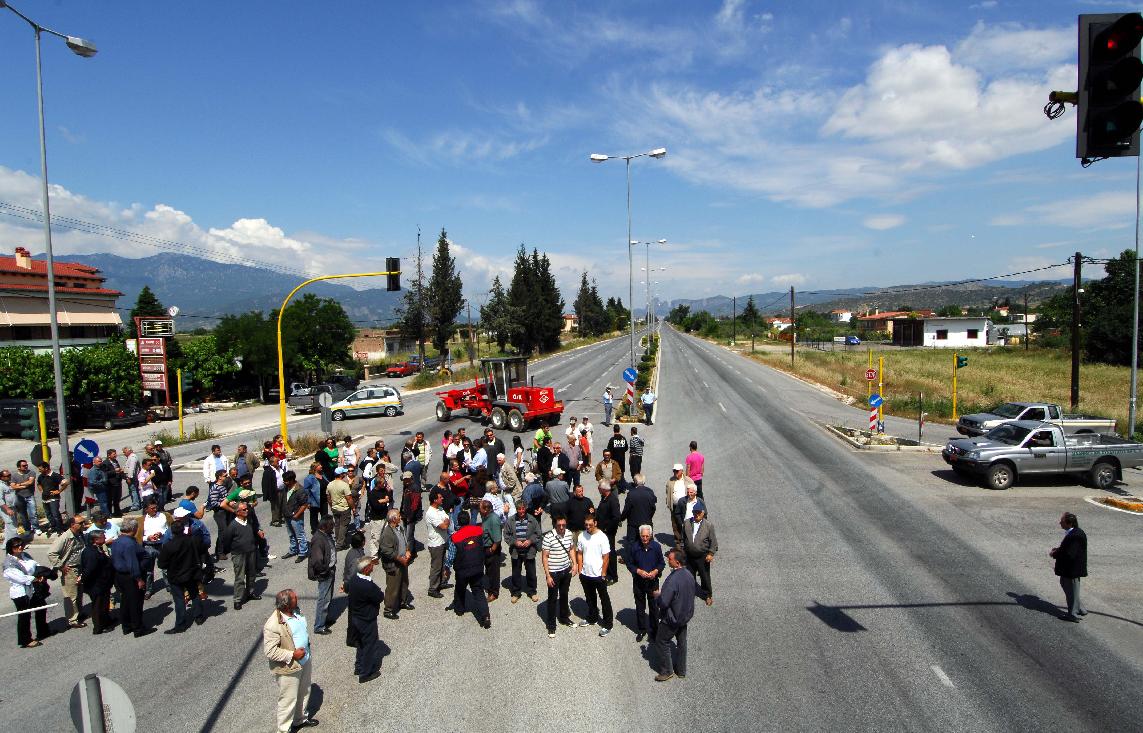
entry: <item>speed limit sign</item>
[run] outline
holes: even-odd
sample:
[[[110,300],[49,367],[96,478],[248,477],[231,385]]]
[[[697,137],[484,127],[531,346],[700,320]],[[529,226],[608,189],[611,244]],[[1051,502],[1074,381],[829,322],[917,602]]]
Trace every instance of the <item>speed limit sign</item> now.
[[[866,370],[865,377],[867,381],[875,381],[877,378],[877,370],[871,368]]]

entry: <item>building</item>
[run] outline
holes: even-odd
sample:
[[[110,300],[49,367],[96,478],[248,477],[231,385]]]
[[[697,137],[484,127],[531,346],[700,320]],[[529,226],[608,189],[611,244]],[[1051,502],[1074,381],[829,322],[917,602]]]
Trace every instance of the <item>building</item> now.
[[[392,360],[396,357],[414,353],[418,347],[415,341],[403,337],[399,329],[359,329],[351,347],[355,360],[365,363]]]
[[[856,321],[858,329],[863,332],[884,332],[892,336],[894,332],[895,323],[919,316],[923,318],[934,316],[933,311],[926,309],[914,311],[897,311],[877,312],[857,317]]]
[[[117,302],[122,292],[102,287],[105,279],[98,268],[78,263],[55,261],[54,267],[57,313],[61,348],[101,344],[121,330],[123,323],[117,308]],[[28,250],[17,246],[14,257],[0,256],[0,346],[24,346],[39,352],[51,352],[51,343],[46,260],[32,260]]]
[[[790,319],[782,317],[769,317],[765,319],[767,326],[771,331],[780,332],[790,327],[792,323]]]
[[[921,346],[939,348],[956,348],[983,347],[989,345],[992,325],[988,317],[928,317],[921,319],[897,318],[892,331],[894,345],[903,346]]]
[[[578,316],[574,314],[563,314],[563,333],[570,333],[574,331],[578,328]]]
[[[836,323],[850,323],[852,319],[853,315],[851,311],[843,309],[835,309],[830,311],[829,316],[831,322]]]

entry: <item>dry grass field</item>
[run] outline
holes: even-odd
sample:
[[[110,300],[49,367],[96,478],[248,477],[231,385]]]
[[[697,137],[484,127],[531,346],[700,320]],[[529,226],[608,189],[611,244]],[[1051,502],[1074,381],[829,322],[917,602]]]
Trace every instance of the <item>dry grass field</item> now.
[[[976,412],[1006,401],[1042,401],[1058,403],[1068,410],[1070,398],[1070,356],[1066,351],[1033,348],[1027,351],[1017,347],[995,347],[987,349],[967,349],[958,353],[969,358],[968,366],[958,371],[958,415]],[[873,348],[873,367],[877,367],[879,356],[885,359],[884,394],[888,413],[905,417],[915,417],[918,411],[918,393],[923,395],[923,409],[936,421],[952,421],[952,376],[954,357],[952,349],[879,349]],[[858,348],[848,351],[822,351],[798,348],[793,373],[864,401],[868,387],[864,375],[869,362],[869,349]],[[1116,418],[1121,433],[1126,426],[1129,392],[1129,368],[1085,363],[1080,368],[1080,412]],[[791,368],[788,351],[759,351],[752,356],[767,365],[789,372]]]

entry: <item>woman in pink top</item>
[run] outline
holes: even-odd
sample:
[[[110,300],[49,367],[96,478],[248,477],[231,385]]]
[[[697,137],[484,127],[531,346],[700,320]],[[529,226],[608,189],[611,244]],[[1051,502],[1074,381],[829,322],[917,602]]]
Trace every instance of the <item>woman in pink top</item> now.
[[[697,441],[691,441],[689,445],[690,451],[685,460],[686,469],[688,477],[694,482],[697,490],[697,495],[700,499],[703,497],[702,482],[705,463],[705,458],[698,450]]]

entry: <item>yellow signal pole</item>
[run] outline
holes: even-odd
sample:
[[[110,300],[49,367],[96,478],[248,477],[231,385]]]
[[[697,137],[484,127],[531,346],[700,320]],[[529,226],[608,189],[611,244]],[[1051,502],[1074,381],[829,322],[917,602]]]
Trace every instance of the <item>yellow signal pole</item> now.
[[[44,463],[49,463],[48,435],[45,410],[44,401],[37,401],[37,409],[41,446],[41,456]]]
[[[867,404],[869,399],[872,395],[872,380],[867,380]],[[873,365],[873,360],[872,351],[870,347],[868,350],[868,369],[872,369]]]
[[[185,440],[184,427],[183,398],[182,376],[181,369],[176,369],[177,379],[177,389],[178,429],[180,441]]]
[[[957,372],[958,356],[957,352],[954,352],[954,356],[952,378],[952,418],[955,422],[958,418],[957,411]]]
[[[879,357],[878,362],[878,394],[882,399],[882,403],[878,407],[878,419],[879,427],[883,422],[883,417],[884,405],[883,401],[884,397],[883,387],[884,373],[884,357]]]
[[[321,276],[309,279],[301,283],[290,292],[283,301],[277,319],[277,348],[280,401],[280,432],[282,436],[284,449],[289,452],[287,418],[287,403],[284,376],[284,364],[282,344],[282,317],[287,304],[296,292],[306,286],[315,282],[334,279],[365,277],[376,277],[400,274],[400,270],[392,271],[339,274]]]

